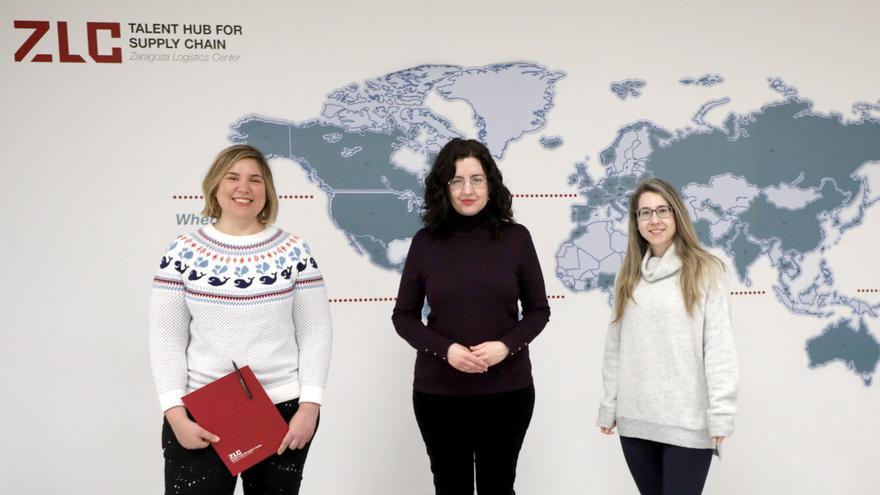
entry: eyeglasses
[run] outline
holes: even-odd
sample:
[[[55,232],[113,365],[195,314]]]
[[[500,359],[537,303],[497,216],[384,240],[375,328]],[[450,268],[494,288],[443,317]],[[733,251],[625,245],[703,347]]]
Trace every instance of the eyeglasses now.
[[[469,183],[473,189],[481,189],[486,187],[487,181],[485,176],[480,175],[471,177],[468,181],[460,177],[456,177],[452,179],[447,182],[449,187],[454,190],[458,190],[464,187],[465,183]]]
[[[662,205],[654,209],[646,208],[642,208],[636,211],[635,215],[638,220],[642,222],[646,222],[650,220],[655,212],[659,219],[667,219],[672,215],[673,211],[672,207],[666,205]]]

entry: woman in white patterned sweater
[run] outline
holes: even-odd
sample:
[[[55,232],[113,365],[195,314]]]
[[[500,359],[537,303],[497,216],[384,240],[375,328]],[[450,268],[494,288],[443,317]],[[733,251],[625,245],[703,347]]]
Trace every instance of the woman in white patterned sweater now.
[[[242,473],[244,493],[274,493],[297,494],[304,464],[316,427],[330,360],[331,326],[329,307],[320,270],[308,245],[300,238],[271,225],[277,215],[278,201],[267,160],[255,147],[237,144],[220,152],[202,183],[206,205],[202,214],[217,219],[215,224],[175,239],[165,252],[154,280],[150,319],[151,362],[160,402],[165,418],[162,437],[165,462],[165,493],[206,494],[233,493],[237,478],[230,475],[210,444],[220,439],[197,424],[184,408],[181,397],[232,371],[232,360],[249,365],[290,427],[277,453]]]
[[[651,178],[638,183],[630,202],[628,247],[616,280],[614,316],[607,335],[603,372],[605,395],[601,403],[597,423],[601,432],[611,436],[616,426],[620,433],[624,456],[640,492],[649,495],[688,495],[702,493],[714,450],[733,432],[733,418],[736,411],[737,365],[731,330],[728,295],[723,263],[701,247],[688,214],[674,187],[659,179]]]

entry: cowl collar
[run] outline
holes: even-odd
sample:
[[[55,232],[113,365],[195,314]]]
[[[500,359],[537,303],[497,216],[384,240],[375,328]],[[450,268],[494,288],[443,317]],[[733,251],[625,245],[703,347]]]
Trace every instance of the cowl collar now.
[[[671,276],[679,272],[682,265],[681,260],[675,250],[675,244],[672,243],[662,257],[653,257],[649,247],[642,261],[641,268],[642,278],[648,282],[653,282],[661,280]]]

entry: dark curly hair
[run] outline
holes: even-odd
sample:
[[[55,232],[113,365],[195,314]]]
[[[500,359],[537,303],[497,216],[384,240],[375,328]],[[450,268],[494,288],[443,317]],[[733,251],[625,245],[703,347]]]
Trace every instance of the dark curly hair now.
[[[481,143],[475,140],[465,140],[455,137],[440,150],[425,181],[425,189],[422,219],[426,227],[433,235],[444,238],[450,235],[454,227],[454,217],[455,213],[448,196],[448,183],[455,175],[457,161],[469,157],[476,158],[481,164],[488,182],[488,202],[484,209],[488,229],[493,238],[500,239],[506,227],[515,222],[512,212],[512,197],[510,191],[504,186],[501,173],[487,148]]]

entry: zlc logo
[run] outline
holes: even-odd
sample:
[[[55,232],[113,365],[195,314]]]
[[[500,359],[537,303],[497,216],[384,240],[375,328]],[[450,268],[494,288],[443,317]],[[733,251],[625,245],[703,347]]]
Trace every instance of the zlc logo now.
[[[104,31],[109,32],[109,37],[115,39],[120,38],[121,32],[120,23],[112,22],[86,22],[86,28],[89,57],[96,63],[122,63],[122,49],[114,46],[109,53],[101,53],[98,44],[99,32]],[[51,23],[47,21],[14,20],[14,28],[33,30],[30,35],[14,53],[14,60],[21,63],[51,29]],[[68,25],[67,21],[56,21],[58,60],[63,63],[85,63],[86,61],[81,55],[71,52],[69,44]],[[53,62],[53,54],[46,53],[36,53],[29,62]]]

